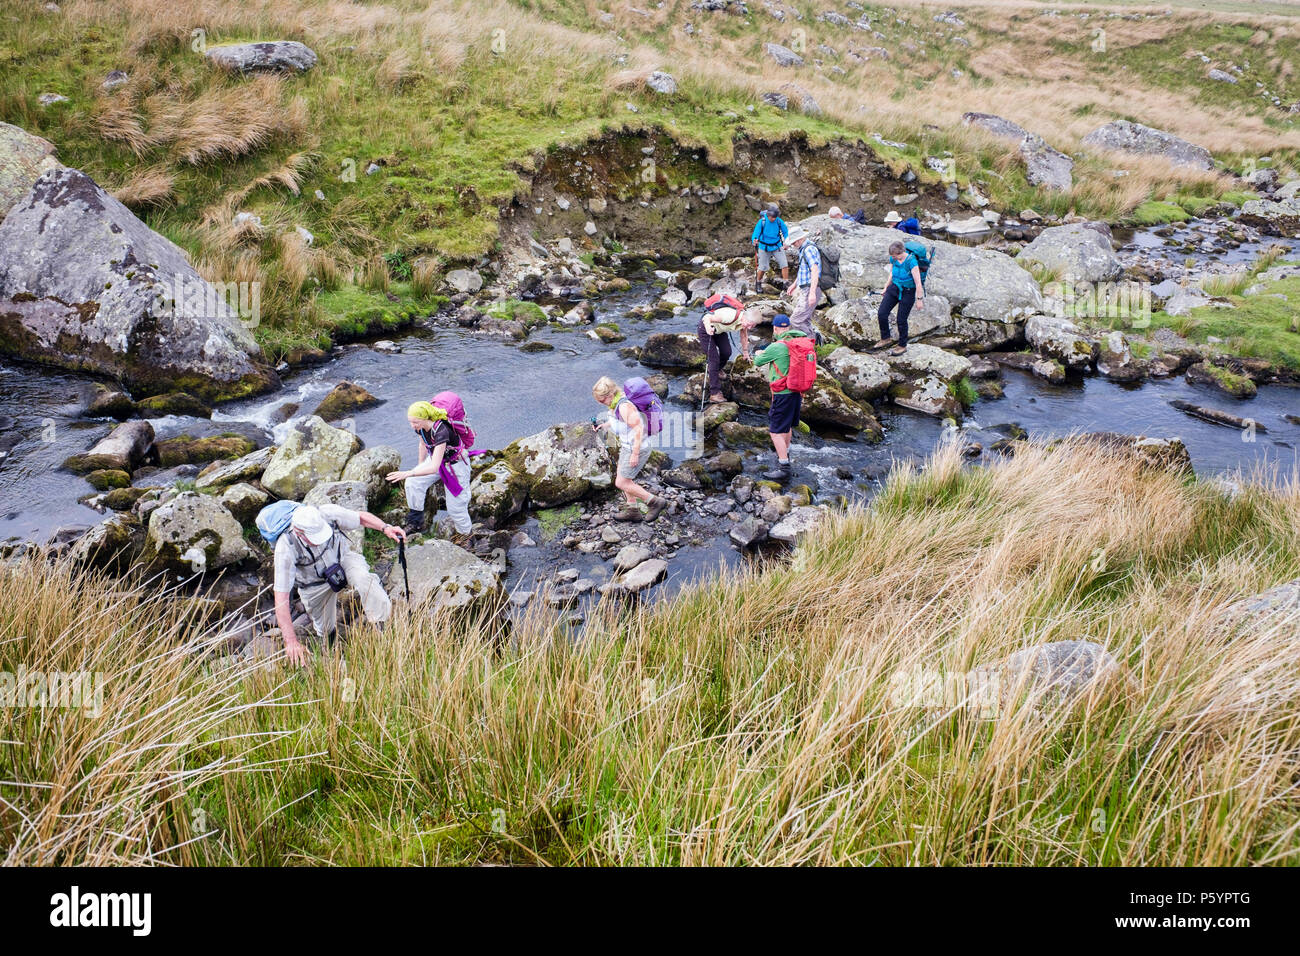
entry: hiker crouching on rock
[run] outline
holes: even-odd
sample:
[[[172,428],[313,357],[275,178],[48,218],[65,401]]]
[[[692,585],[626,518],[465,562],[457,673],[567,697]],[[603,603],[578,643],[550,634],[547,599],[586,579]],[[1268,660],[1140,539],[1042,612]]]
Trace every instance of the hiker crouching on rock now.
[[[754,363],[757,368],[764,367],[773,393],[769,413],[769,434],[778,459],[776,467],[764,473],[765,478],[781,482],[789,480],[791,473],[789,454],[793,430],[799,423],[803,392],[810,388],[816,376],[816,355],[814,339],[799,330],[792,328],[790,316],[779,314],[773,320],[774,341],[755,356]]]
[[[746,358],[750,358],[749,330],[759,323],[760,317],[755,310],[746,310],[738,298],[718,292],[704,302],[704,313],[697,329],[697,336],[706,354],[708,401],[716,405],[725,401],[720,384],[721,370],[732,356],[731,331],[739,331],[741,352]]]
[[[924,292],[921,272],[916,257],[910,253],[903,242],[895,241],[889,247],[891,277],[878,310],[878,320],[881,338],[872,349],[879,350],[886,348],[896,340],[889,335],[889,314],[898,306],[897,323],[898,330],[897,345],[889,354],[896,356],[904,354],[908,343],[908,318],[914,306],[918,310],[923,310]]]
[[[625,507],[613,516],[616,521],[655,521],[670,502],[661,496],[657,496],[637,483],[635,479],[648,459],[648,451],[643,448],[647,433],[647,421],[645,415],[612,379],[603,376],[593,385],[592,392],[596,400],[609,409],[607,421],[592,426],[598,431],[608,429],[618,437],[620,446],[614,486],[625,494]],[[646,502],[647,509],[643,516],[637,505],[637,501]]]
[[[407,412],[408,422],[419,438],[417,466],[412,470],[390,472],[386,477],[389,482],[403,481],[408,507],[406,530],[408,534],[420,533],[424,526],[424,508],[427,492],[439,479],[444,482],[446,507],[456,530],[451,542],[463,547],[468,544],[473,525],[469,512],[472,473],[461,434],[453,424],[446,409],[427,400],[409,405]],[[434,399],[438,401],[451,393],[442,393]]]
[[[288,530],[277,537],[274,549],[274,605],[276,621],[282,633],[289,661],[295,665],[304,664],[310,654],[298,638],[293,623],[290,600],[292,589],[296,586],[316,634],[323,640],[330,638],[337,626],[338,592],[350,585],[360,598],[366,620],[378,624],[388,620],[392,604],[377,576],[372,573],[364,557],[352,549],[344,532],[364,527],[378,530],[394,541],[405,540],[404,532],[367,511],[356,511],[332,504],[323,504],[318,507],[300,505],[294,509]]]
[[[795,280],[786,291],[792,301],[792,311],[789,317],[790,327],[808,337],[815,337],[812,321],[820,296],[821,258],[817,245],[809,240],[807,231],[798,225],[791,229],[787,239],[787,246],[794,249],[798,256],[798,268]]]

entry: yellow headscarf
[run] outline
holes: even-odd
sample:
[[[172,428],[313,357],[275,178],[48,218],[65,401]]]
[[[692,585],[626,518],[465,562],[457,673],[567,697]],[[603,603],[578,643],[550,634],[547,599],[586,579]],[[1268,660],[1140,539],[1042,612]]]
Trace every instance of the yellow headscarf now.
[[[407,412],[408,419],[421,419],[433,421],[441,421],[449,419],[446,411],[433,405],[427,401],[418,401],[409,406]]]

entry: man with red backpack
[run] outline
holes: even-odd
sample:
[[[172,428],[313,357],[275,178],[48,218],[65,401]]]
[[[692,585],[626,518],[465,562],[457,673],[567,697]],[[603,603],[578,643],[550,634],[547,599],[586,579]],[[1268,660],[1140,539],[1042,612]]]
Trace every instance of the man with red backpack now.
[[[625,494],[625,507],[613,516],[615,521],[637,521],[654,522],[669,504],[668,500],[654,494],[637,483],[635,479],[648,460],[647,439],[662,428],[662,406],[648,384],[641,378],[629,379],[621,389],[610,377],[603,376],[593,386],[593,397],[609,409],[607,421],[599,424],[592,419],[595,430],[609,429],[619,438],[620,450],[614,485]],[[637,506],[638,501],[645,502],[648,510],[643,514]]]
[[[794,428],[798,425],[803,393],[811,388],[816,376],[816,347],[814,339],[801,330],[792,329],[789,316],[779,313],[773,320],[774,341],[754,357],[755,367],[765,367],[772,393],[772,403],[769,412],[769,432],[777,457],[777,467],[763,474],[766,479],[783,482],[788,481],[791,475],[789,453]]]
[[[431,401],[415,402],[407,408],[408,422],[419,438],[418,463],[414,469],[389,472],[386,477],[389,482],[403,481],[408,505],[408,515],[405,530],[409,535],[423,531],[425,498],[429,489],[440,480],[444,483],[446,508],[457,531],[451,541],[461,547],[468,545],[473,523],[469,514],[471,474],[468,454],[475,435],[465,422],[464,408],[459,396],[452,392],[441,392]]]
[[[706,354],[707,366],[707,385],[710,403],[717,404],[726,401],[720,389],[720,372],[732,355],[730,332],[739,331],[741,351],[746,358],[750,358],[749,331],[758,321],[758,316],[747,312],[738,297],[722,293],[715,293],[704,302],[704,313],[697,329],[697,336]]]

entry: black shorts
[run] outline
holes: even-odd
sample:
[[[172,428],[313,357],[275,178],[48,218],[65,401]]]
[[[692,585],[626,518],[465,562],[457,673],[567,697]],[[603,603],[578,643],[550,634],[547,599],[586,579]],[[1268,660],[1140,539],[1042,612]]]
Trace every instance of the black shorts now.
[[[789,392],[784,394],[773,394],[769,416],[769,433],[774,434],[781,434],[792,431],[798,425],[802,399],[802,394],[797,392]]]

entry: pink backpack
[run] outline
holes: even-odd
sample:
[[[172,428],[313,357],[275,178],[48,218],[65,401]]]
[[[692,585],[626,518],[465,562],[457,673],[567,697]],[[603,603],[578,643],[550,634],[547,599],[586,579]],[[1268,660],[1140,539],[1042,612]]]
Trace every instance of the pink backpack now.
[[[447,413],[449,423],[455,430],[460,440],[460,447],[467,452],[471,450],[476,439],[475,431],[467,424],[464,406],[460,397],[452,391],[443,391],[434,396],[431,400],[432,405],[441,409]]]

